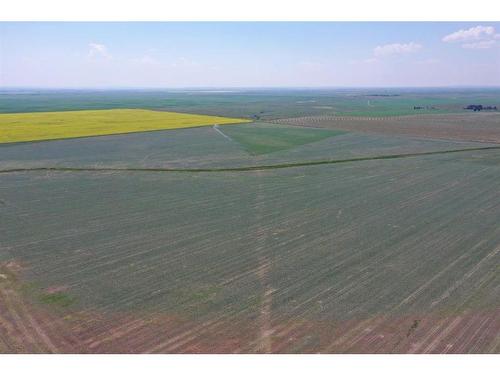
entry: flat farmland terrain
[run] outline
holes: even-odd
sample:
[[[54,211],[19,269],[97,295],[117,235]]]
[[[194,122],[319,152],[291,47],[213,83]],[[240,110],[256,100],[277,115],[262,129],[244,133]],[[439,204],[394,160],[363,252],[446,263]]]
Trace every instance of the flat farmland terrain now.
[[[138,132],[195,127],[219,124],[226,124],[248,122],[248,120],[212,116],[133,109],[110,109],[108,110],[92,110],[57,112],[40,112],[30,113],[0,114],[0,143],[11,143],[58,139]]]
[[[287,126],[286,127],[266,124],[257,124],[250,126],[241,126],[230,129],[227,128],[220,130],[216,128],[220,134],[240,144],[249,154],[254,155],[273,153],[277,151],[286,150],[302,145],[320,141],[327,138],[343,134],[345,132],[322,129],[305,129]]]
[[[500,349],[500,227],[500,151],[494,149],[383,160],[354,161],[350,163],[248,172],[135,172],[119,171],[18,172],[0,174],[0,208],[2,216],[0,231],[0,352],[189,352],[466,353],[498,353]]]
[[[210,169],[250,167],[254,166],[284,164],[377,157],[388,155],[402,155],[414,153],[441,152],[499,146],[495,144],[373,134],[328,130],[264,123],[248,123],[217,127],[209,126],[194,128],[72,139],[58,140],[47,142],[8,144],[0,144],[0,171],[15,169],[50,168],[127,169],[133,168],[144,169],[164,168],[181,169],[205,168]]]
[[[399,135],[428,138],[500,143],[500,113],[468,113],[466,114],[453,114],[385,117],[380,118],[374,117],[323,116],[315,116],[285,119],[276,120],[277,123],[307,127],[312,127],[391,135]]]
[[[0,91],[0,336],[0,353],[500,353],[500,115],[496,113],[466,113],[463,107],[471,103],[498,105],[499,90],[284,90],[241,90],[227,92],[193,91]]]
[[[192,113],[267,121],[273,119],[318,115],[333,115],[367,117],[381,117],[420,114],[455,113],[464,113],[464,107],[470,104],[499,105],[500,99],[500,92],[499,88],[463,89],[407,89],[401,88],[357,89],[232,89],[219,91],[215,90],[64,90],[20,90],[0,88],[0,113],[11,113],[136,108],[173,112]],[[418,105],[421,109],[415,110]]]

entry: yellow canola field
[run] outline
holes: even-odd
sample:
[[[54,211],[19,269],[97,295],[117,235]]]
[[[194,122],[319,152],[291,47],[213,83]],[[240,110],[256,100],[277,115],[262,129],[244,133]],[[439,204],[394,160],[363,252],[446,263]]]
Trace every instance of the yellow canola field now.
[[[250,122],[249,120],[214,116],[145,110],[139,109],[111,109],[109,110],[90,110],[55,112],[20,113],[10,114],[0,114],[0,143],[8,143],[47,140],[94,136],[138,132],[196,127],[202,126],[232,124]]]

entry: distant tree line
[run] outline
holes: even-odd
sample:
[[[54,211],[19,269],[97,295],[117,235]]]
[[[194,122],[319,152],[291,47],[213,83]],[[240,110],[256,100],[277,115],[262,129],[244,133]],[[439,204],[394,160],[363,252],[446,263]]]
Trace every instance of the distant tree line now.
[[[369,94],[365,96],[372,97],[396,97],[401,95],[399,94]]]
[[[424,110],[422,109],[431,110],[436,110],[437,108],[433,106],[414,106],[413,110]]]
[[[463,108],[466,110],[472,110],[476,112],[476,111],[487,110],[497,110],[497,106],[492,106],[474,105],[469,105]]]

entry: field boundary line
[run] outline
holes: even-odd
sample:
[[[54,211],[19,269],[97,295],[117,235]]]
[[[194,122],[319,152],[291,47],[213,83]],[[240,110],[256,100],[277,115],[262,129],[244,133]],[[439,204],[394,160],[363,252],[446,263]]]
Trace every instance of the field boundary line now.
[[[336,164],[377,160],[398,159],[422,156],[440,155],[445,154],[470,152],[475,151],[500,150],[500,146],[483,147],[425,152],[419,153],[394,154],[343,159],[332,159],[290,163],[257,165],[253,166],[218,168],[151,168],[125,167],[121,168],[105,167],[44,167],[22,168],[0,169],[0,173],[33,172],[39,171],[72,172],[187,172],[193,173],[216,172],[236,172],[255,171],[275,169],[281,169],[332,164]]]

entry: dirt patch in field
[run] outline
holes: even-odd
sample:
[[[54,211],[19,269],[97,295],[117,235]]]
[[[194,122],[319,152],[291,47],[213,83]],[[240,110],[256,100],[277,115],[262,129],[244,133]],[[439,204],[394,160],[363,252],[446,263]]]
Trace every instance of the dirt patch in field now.
[[[19,280],[20,273],[23,268],[20,263],[13,261],[0,264],[0,274],[5,276],[0,281],[0,353],[49,353],[72,352],[82,352],[78,340],[74,335],[71,330],[59,316],[32,303],[24,294],[23,285]]]
[[[304,127],[322,128],[390,135],[401,135],[428,138],[495,143],[500,143],[500,113],[468,113],[463,114],[418,115],[393,117],[360,117],[338,116],[314,116],[274,120],[273,123],[292,125]]]
[[[45,292],[50,295],[59,293],[67,291],[69,288],[70,287],[66,286],[62,285],[64,286],[53,286],[46,288]]]
[[[378,316],[368,319],[331,322],[303,322],[297,325],[292,331],[284,330],[285,334],[281,335],[273,348],[273,352],[281,352],[286,353],[295,352],[348,353],[497,353],[499,350],[500,310],[469,312],[458,314],[443,315],[425,314],[410,316]],[[287,327],[294,326],[288,323]]]
[[[272,316],[268,302],[264,301],[260,315],[219,319],[215,318],[195,321],[168,314],[147,314],[105,313],[93,311],[78,311],[54,309],[32,301],[23,293],[17,274],[12,271],[14,263],[0,264],[0,273],[8,276],[0,281],[0,353],[257,353],[261,352],[284,353],[498,353],[500,349],[500,308],[489,311],[470,311],[457,314],[438,315],[422,314],[411,316],[378,316],[367,319],[354,320],[310,321],[280,321],[279,317]],[[263,262],[260,270],[264,280],[267,264]],[[263,327],[265,336],[263,341]]]

